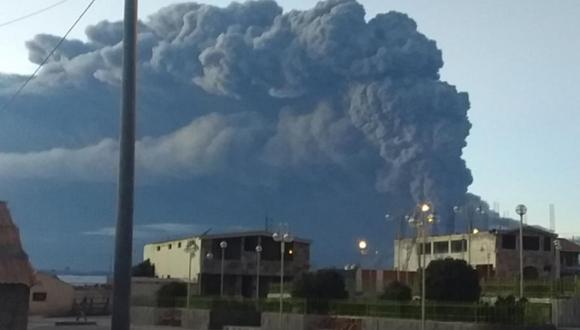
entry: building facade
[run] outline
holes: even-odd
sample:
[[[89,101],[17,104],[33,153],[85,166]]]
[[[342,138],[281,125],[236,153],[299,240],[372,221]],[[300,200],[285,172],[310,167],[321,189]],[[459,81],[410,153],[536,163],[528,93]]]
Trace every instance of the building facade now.
[[[51,316],[63,316],[68,315],[72,312],[75,291],[73,286],[58,279],[55,275],[40,272],[36,274],[36,282],[30,291],[30,309],[29,313],[32,315]]]
[[[29,300],[30,287],[34,284],[34,271],[29,262],[27,255],[22,247],[19,230],[14,223],[6,203],[0,201],[0,313],[0,328],[3,330],[26,330],[28,322]]]
[[[424,257],[427,265],[433,260],[446,258],[461,259],[472,265],[479,273],[481,278],[513,278],[519,276],[520,261],[519,256],[519,228],[508,230],[494,230],[469,234],[461,234],[428,236],[424,244],[421,239],[411,238],[395,241],[395,268],[411,271],[417,271],[424,254],[419,252],[425,251]],[[554,276],[556,271],[556,255],[554,245],[555,234],[532,226],[525,226],[523,239],[524,263],[524,277],[529,279],[544,278],[550,278]]]
[[[221,290],[222,256],[223,251],[224,294],[232,296],[255,297],[258,284],[257,278],[258,270],[257,265],[259,258],[255,248],[259,245],[263,248],[260,254],[259,282],[260,296],[266,297],[271,283],[278,283],[281,270],[281,248],[280,243],[273,240],[272,233],[264,231],[249,232],[187,237],[182,239],[170,240],[148,244],[144,248],[144,260],[149,260],[155,267],[156,277],[177,279],[194,283],[197,292],[203,295],[219,295]],[[285,281],[289,282],[297,275],[309,270],[310,250],[310,241],[296,238],[290,243],[286,243],[284,258],[285,263],[284,272]],[[223,250],[219,244],[226,241],[227,247]]]

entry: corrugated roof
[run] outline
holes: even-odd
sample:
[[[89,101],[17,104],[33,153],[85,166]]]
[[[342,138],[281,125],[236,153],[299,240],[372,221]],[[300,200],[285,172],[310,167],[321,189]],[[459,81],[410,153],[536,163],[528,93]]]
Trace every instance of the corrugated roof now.
[[[22,247],[19,230],[15,225],[13,221],[8,208],[5,202],[0,201],[0,246],[2,247],[0,250],[0,284],[23,284],[31,287],[35,281],[34,271],[25,252]]]

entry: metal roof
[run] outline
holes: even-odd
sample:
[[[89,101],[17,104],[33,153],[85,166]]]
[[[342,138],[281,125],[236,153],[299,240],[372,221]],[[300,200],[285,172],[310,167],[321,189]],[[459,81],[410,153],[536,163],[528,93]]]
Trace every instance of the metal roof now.
[[[580,246],[579,244],[567,239],[560,238],[559,240],[561,245],[561,252],[573,252],[580,253]]]

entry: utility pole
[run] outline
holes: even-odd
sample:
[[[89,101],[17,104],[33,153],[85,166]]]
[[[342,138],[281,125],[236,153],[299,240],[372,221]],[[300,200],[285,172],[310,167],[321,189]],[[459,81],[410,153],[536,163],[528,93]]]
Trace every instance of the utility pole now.
[[[130,330],[130,303],[133,225],[134,191],[135,133],[136,85],[136,66],[137,56],[136,52],[137,34],[137,0],[125,0],[124,15],[123,64],[122,97],[120,140],[120,148],[118,180],[117,221],[115,243],[115,253],[113,287],[113,304],[111,324],[112,330]]]

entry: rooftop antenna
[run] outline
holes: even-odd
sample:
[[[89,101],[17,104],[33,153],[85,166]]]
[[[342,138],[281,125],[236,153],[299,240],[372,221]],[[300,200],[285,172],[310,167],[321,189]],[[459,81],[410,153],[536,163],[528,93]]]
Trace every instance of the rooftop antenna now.
[[[550,231],[555,232],[556,232],[556,225],[555,212],[555,208],[554,204],[549,204],[549,215],[550,227]]]
[[[493,211],[495,211],[499,216],[500,214],[500,206],[499,202],[493,202]]]

